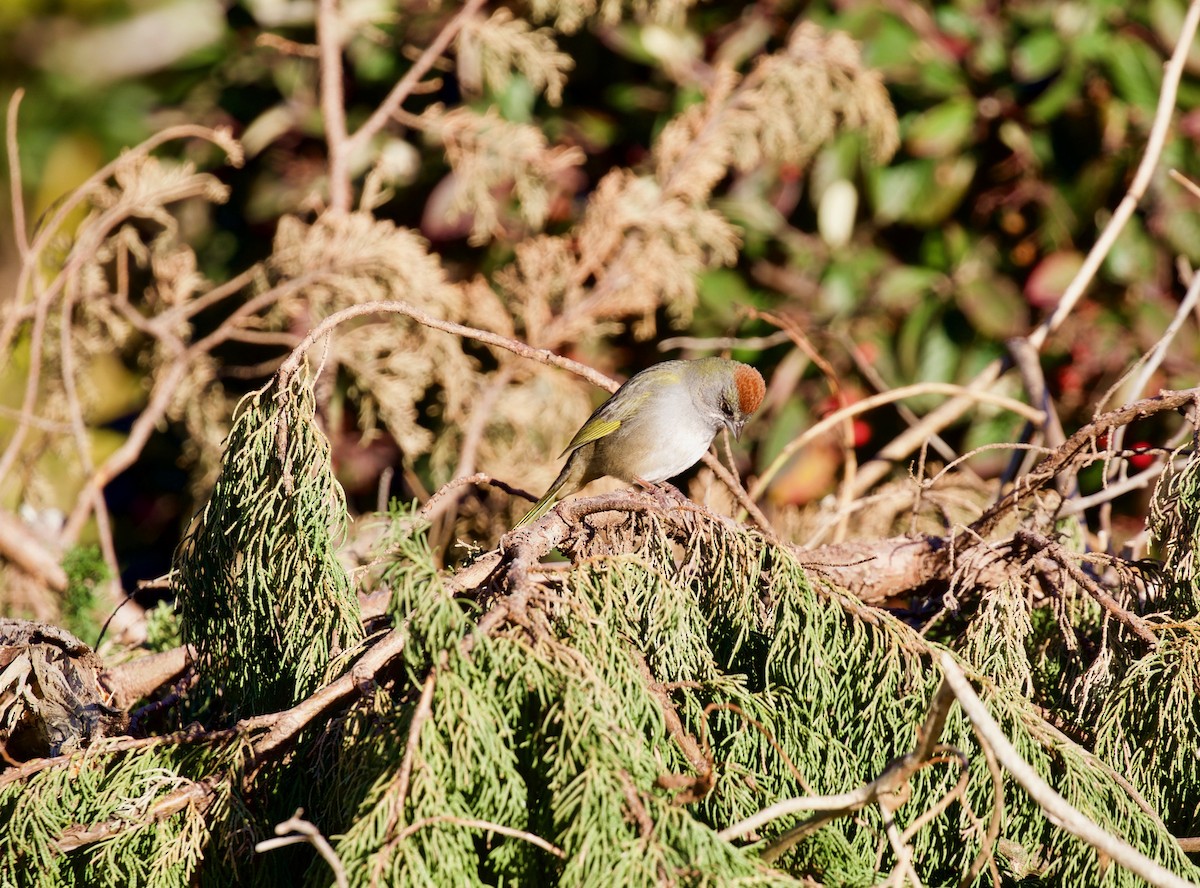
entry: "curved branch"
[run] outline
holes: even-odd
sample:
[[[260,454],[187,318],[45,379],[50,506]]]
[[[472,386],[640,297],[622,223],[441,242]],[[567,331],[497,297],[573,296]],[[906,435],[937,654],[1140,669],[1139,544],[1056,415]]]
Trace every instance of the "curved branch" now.
[[[545,349],[536,348],[509,337],[437,318],[405,302],[397,300],[381,300],[354,305],[331,314],[314,327],[294,349],[279,369],[280,390],[286,389],[286,384],[297,371],[308,349],[340,324],[356,317],[375,314],[394,313],[405,315],[425,326],[509,351],[519,356],[564,369],[609,392],[614,392],[620,384],[599,371]]]
[[[949,684],[962,708],[1001,763],[1041,808],[1050,820],[1151,884],[1160,888],[1196,888],[1192,884],[1145,855],[1122,839],[1107,832],[1069,803],[1038,775],[1031,765],[1023,759],[991,716],[950,653],[944,651],[939,659],[944,681]]]

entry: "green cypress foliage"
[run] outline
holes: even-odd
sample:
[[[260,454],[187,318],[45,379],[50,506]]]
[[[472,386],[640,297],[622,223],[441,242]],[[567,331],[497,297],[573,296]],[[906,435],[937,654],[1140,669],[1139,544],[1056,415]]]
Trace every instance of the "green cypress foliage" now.
[[[509,535],[483,572],[468,564],[453,583],[437,566],[418,516],[404,509],[390,515],[370,580],[391,593],[386,641],[404,645],[387,667],[357,674],[361,630],[347,575],[333,557],[343,512],[306,385],[278,399],[265,392],[249,398],[232,434],[219,487],[178,554],[186,636],[198,648],[199,696],[245,714],[287,707],[339,675],[352,675],[357,694],[311,717],[284,747],[262,744],[275,716],[219,731],[222,713],[210,710],[208,730],[146,742],[106,741],[81,756],[0,785],[1,861],[0,876],[13,884],[78,885],[296,884],[298,867],[308,885],[331,885],[331,866],[305,846],[253,856],[247,849],[299,806],[330,841],[350,885],[731,885],[874,885],[895,863],[878,805],[832,819],[768,863],[762,854],[806,815],[788,815],[730,842],[717,833],[783,798],[849,792],[871,781],[911,748],[941,678],[935,664],[945,647],[811,574],[795,553],[688,504],[668,509],[643,497],[626,511],[561,511],[567,532],[546,543],[542,524]],[[1093,753],[1049,726],[1025,695],[1048,671],[1030,666],[1030,623],[1017,587],[1002,586],[983,595],[983,614],[1011,624],[1003,645],[969,634],[963,642],[967,669],[989,709],[1026,761],[1071,803],[1105,828],[1182,875],[1200,878],[1167,830],[1189,824],[1197,779],[1184,745],[1194,742],[1194,708],[1181,692],[1191,679],[1190,630],[1178,629],[1117,677]],[[997,788],[968,720],[954,707],[941,734],[946,753],[914,775],[895,819],[902,830],[939,803],[967,767],[966,791],[906,838],[925,885],[957,884],[979,853],[997,804]],[[1140,880],[1053,824],[1013,779],[1003,777],[1003,813],[991,851],[1004,884],[1136,886]],[[1127,774],[1169,821],[1145,809],[1118,772]],[[555,546],[569,559],[554,567],[540,561]],[[985,868],[972,884],[992,883]]]
[[[1200,629],[1196,619],[1200,594],[1197,555],[1200,550],[1200,461],[1193,451],[1181,469],[1166,472],[1160,479],[1152,503],[1150,525],[1163,568],[1155,573],[1154,607],[1165,611],[1164,627],[1157,630],[1159,645],[1129,666],[1105,702],[1098,720],[1096,750],[1135,785],[1160,813],[1175,834],[1189,836],[1200,833],[1200,741]]]
[[[346,521],[344,494],[333,476],[327,440],[315,424],[313,395],[307,383],[294,381],[285,393],[270,388],[247,397],[229,435],[222,472],[202,513],[195,519],[179,549],[175,565],[184,639],[195,647],[199,671],[205,688],[221,698],[223,708],[242,717],[285,708],[307,696],[327,679],[331,658],[357,645],[363,638],[356,597],[335,552]]]

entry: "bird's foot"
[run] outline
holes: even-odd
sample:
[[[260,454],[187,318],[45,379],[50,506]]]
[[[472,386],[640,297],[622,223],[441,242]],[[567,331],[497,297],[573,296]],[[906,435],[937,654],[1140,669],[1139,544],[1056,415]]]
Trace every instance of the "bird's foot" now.
[[[649,493],[659,506],[664,509],[673,509],[688,501],[686,496],[676,487],[666,482],[656,483],[646,481],[642,479],[635,479],[634,483]]]

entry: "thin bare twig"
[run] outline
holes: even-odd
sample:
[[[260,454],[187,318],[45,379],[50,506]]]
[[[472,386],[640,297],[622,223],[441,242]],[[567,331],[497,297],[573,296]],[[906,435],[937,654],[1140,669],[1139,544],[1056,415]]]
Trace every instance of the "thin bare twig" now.
[[[68,579],[56,555],[17,517],[5,509],[0,509],[0,555],[46,586],[57,591],[62,591],[67,587]]]
[[[311,844],[317,852],[328,864],[332,870],[337,888],[350,888],[344,866],[331,845],[318,828],[309,821],[302,819],[303,808],[298,808],[292,817],[276,825],[275,832],[279,838],[260,841],[255,846],[255,851],[260,853],[293,844],[302,843]]]
[[[511,495],[523,498],[533,502],[537,502],[538,496],[522,489],[493,478],[485,473],[480,472],[467,476],[453,479],[442,486],[422,505],[417,514],[424,520],[432,521],[446,509],[454,492],[463,487],[480,484],[493,486]]]
[[[394,628],[385,634],[344,674],[295,706],[285,711],[258,716],[238,722],[238,730],[245,731],[269,728],[268,733],[254,744],[253,750],[256,759],[262,759],[290,742],[309,724],[359,693],[360,675],[374,676],[403,651],[406,641],[406,632]]]
[[[710,451],[701,456],[704,463],[731,492],[742,509],[769,539],[775,541],[779,539],[768,519],[738,480],[723,466],[718,458]]]
[[[463,434],[459,459],[454,475],[455,479],[475,475],[475,463],[496,403],[505,391],[514,374],[512,363],[508,361],[490,378],[480,394],[473,399],[470,416]],[[464,491],[459,487],[453,489],[448,501],[444,501],[442,511],[452,508],[447,524],[451,529],[457,516],[457,506]],[[441,492],[448,488],[443,487]]]
[[[765,312],[750,307],[748,316],[766,321],[782,330],[789,338],[818,368],[825,378],[840,410],[847,407],[848,403],[839,378],[831,363],[824,358],[796,323],[789,318],[772,312]],[[844,461],[844,469],[838,489],[838,510],[844,513],[835,528],[833,542],[840,542],[845,538],[849,520],[848,506],[853,499],[853,480],[857,470],[857,461],[854,442],[854,426],[852,417],[847,415],[841,425],[842,437],[841,444]]]
[[[866,358],[861,349],[846,333],[842,332],[839,337],[858,370],[877,393],[890,390],[890,386],[871,361]],[[958,454],[944,439],[935,434],[928,439],[928,443],[944,460],[954,460]],[[922,419],[904,403],[898,403],[895,408],[898,415],[908,426],[917,426]],[[971,475],[978,479],[977,473],[967,467]]]
[[[895,876],[895,884],[900,888],[904,885],[906,880],[912,884],[914,888],[925,888],[914,867],[912,850],[904,841],[894,820],[895,809],[888,801],[880,799],[880,807],[883,813],[883,818],[885,833],[896,857]]]
[[[396,313],[407,315],[422,325],[503,349],[537,362],[567,370],[601,388],[613,393],[620,384],[592,368],[544,349],[535,348],[509,337],[439,319],[407,303],[395,299],[362,303],[336,312],[325,318],[307,334],[302,342],[294,349],[279,370],[281,381],[289,378],[297,371],[306,352],[314,343],[346,320],[372,314]],[[287,386],[280,384],[281,390]]]
[[[90,476],[95,469],[91,454],[91,444],[77,391],[74,346],[72,341],[74,308],[78,294],[78,274],[72,273],[65,286],[60,321],[60,355],[62,383],[78,460],[84,474]],[[121,571],[118,563],[109,512],[102,491],[96,488],[91,495],[99,545],[109,576],[106,586],[110,605],[115,607],[110,620],[120,615],[116,629],[125,640],[138,641],[142,639],[128,637],[129,630],[141,623],[144,613],[143,608],[124,594],[120,584]],[[132,611],[124,611],[125,604],[132,605]]]
[[[347,140],[346,149],[347,156],[352,156],[385,127],[394,114],[411,94],[422,78],[446,50],[470,17],[475,15],[484,4],[485,0],[467,0],[448,22],[374,112]]]
[[[764,862],[771,863],[811,832],[833,819],[851,814],[872,803],[881,805],[886,818],[890,817],[888,806],[905,791],[912,776],[928,764],[939,746],[937,742],[942,732],[954,697],[946,683],[942,682],[935,693],[923,724],[919,727],[913,751],[892,761],[877,778],[853,791],[831,796],[808,796],[782,800],[719,832],[718,837],[728,840],[750,833],[778,818],[803,811],[820,812],[773,840],[761,854]]]
[[[691,351],[722,351],[730,349],[765,350],[787,342],[789,338],[787,332],[779,329],[777,332],[766,336],[752,337],[713,337],[709,338],[685,336],[671,337],[658,341],[657,350],[663,352],[677,349]]]
[[[400,768],[393,782],[396,789],[392,801],[385,835],[391,835],[403,814],[409,790],[411,776],[416,757],[422,728],[431,715],[437,670],[431,668],[423,685],[419,701],[410,723],[409,732],[404,755]]]
[[[635,651],[633,655],[640,675],[652,696],[658,703],[663,714],[668,733],[683,753],[699,778],[699,782],[711,787],[712,777],[712,760],[703,747],[687,730],[667,690],[654,676],[644,656]]]
[[[320,65],[320,101],[328,152],[328,172],[330,209],[339,212],[349,212],[351,205],[351,187],[349,166],[350,150],[346,125],[342,59],[342,28],[339,19],[339,0],[319,0],[316,25]]]
[[[1069,517],[1081,514],[1090,508],[1110,502],[1131,491],[1143,489],[1153,484],[1166,469],[1168,462],[1164,460],[1155,463],[1139,473],[1109,484],[1093,494],[1065,502],[1059,512],[1062,517]]]
[[[17,309],[28,290],[36,270],[36,259],[51,243],[64,223],[77,208],[92,195],[97,187],[112,176],[119,168],[137,158],[146,155],[167,142],[190,138],[198,138],[212,143],[226,152],[231,165],[240,166],[243,160],[240,146],[227,128],[212,128],[190,124],[184,124],[164,129],[133,148],[126,151],[93,174],[80,186],[64,197],[48,221],[41,225],[30,244],[27,260],[23,262],[14,291],[16,295],[0,329],[0,354],[6,352],[16,329],[24,317]]]
[[[746,723],[753,727],[765,738],[782,760],[799,785],[810,795],[816,795],[814,790],[766,725],[746,714],[742,708],[736,704],[727,702],[716,702],[707,704],[703,710],[704,720],[700,723],[704,729],[702,739],[707,755],[711,759],[711,750],[708,733],[708,717],[712,711],[719,710],[729,711],[737,715]]]
[[[997,866],[992,852],[1003,824],[1005,794],[1003,776],[991,745],[985,742],[976,725],[972,720],[972,729],[983,752],[992,782],[994,794],[993,807],[987,830],[981,842],[980,848],[967,872],[960,881],[959,888],[967,888],[972,885],[985,863],[989,866],[993,879],[994,886],[999,886],[1000,878]]]
[[[1196,888],[1192,884],[1149,858],[1122,839],[1107,832],[1069,803],[1037,774],[1033,767],[1023,759],[994,720],[951,654],[944,651],[940,656],[940,664],[945,682],[949,683],[960,705],[1001,763],[1054,823],[1092,846],[1112,860],[1158,888]]]
[[[262,265],[256,264],[249,267],[232,278],[214,287],[206,293],[179,306],[171,311],[180,313],[184,318],[191,318],[227,298],[239,292],[251,283],[263,270]]]
[[[1073,433],[1061,447],[1057,448],[1031,471],[1017,480],[1012,491],[999,500],[971,524],[974,534],[985,535],[990,533],[998,522],[1020,503],[1022,499],[1052,480],[1064,469],[1074,464],[1100,436],[1119,426],[1160,413],[1192,407],[1200,396],[1200,387],[1178,391],[1162,391],[1155,395],[1127,405],[1107,413]]]
[[[6,146],[10,180],[10,204],[18,253],[22,262],[27,262],[30,249],[25,213],[19,146],[17,137],[19,108],[25,93],[24,88],[18,88],[13,92],[8,105],[6,127]]]
[[[1177,169],[1172,168],[1167,171],[1169,176],[1188,191],[1193,197],[1200,198],[1200,187],[1192,180],[1178,171]]]
[[[564,850],[533,833],[484,820],[463,818],[450,815],[435,815],[418,821],[404,828],[398,835],[397,839],[405,839],[425,827],[439,823],[448,823],[467,828],[484,830],[522,840],[534,845],[561,859],[567,858]]]
[[[1139,357],[1106,392],[1097,405],[1094,416],[1098,416],[1103,406],[1112,395],[1129,381],[1127,401],[1140,397],[1165,357],[1167,349],[1200,301],[1200,273],[1193,273],[1186,292],[1169,326],[1151,349]],[[1129,463],[1121,459],[1114,470],[1106,463],[1103,479],[1105,489],[1114,482],[1119,484],[1128,478]],[[1120,451],[1124,447],[1126,427],[1122,426],[1114,430],[1110,437],[1109,443],[1111,450]],[[1101,511],[1102,527],[1107,538],[1111,540],[1111,507],[1106,505]]]
[[[177,357],[157,373],[149,401],[132,425],[124,442],[87,479],[60,536],[66,545],[73,544],[78,538],[95,503],[95,496],[116,476],[133,464],[167,412],[178,388],[188,372],[188,362]]]

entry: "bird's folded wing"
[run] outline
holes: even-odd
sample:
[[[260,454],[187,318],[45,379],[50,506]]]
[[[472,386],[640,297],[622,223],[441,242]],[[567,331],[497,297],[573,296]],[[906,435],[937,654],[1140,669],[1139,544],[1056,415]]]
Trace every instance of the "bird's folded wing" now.
[[[594,418],[585,423],[579,430],[560,456],[560,458],[586,444],[600,439],[617,430],[621,424],[621,420],[609,420],[598,418]]]

